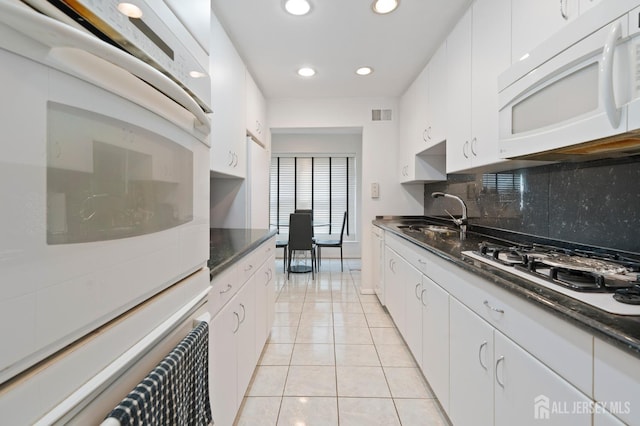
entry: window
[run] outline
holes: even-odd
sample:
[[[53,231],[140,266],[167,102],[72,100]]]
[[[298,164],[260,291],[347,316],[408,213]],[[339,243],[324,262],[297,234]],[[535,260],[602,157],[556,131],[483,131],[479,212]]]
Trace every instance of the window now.
[[[316,156],[312,157],[281,156],[272,158],[270,178],[270,224],[280,231],[288,232],[289,215],[297,209],[313,209],[314,235],[325,234],[340,235],[344,211],[347,211],[347,222],[345,228],[345,239],[353,239],[355,231],[356,179],[355,156]]]

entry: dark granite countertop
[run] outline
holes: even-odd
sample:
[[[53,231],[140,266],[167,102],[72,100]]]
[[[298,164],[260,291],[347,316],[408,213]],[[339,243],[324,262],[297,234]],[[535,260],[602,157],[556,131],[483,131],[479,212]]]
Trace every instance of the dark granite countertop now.
[[[208,261],[208,266],[211,270],[210,275],[211,279],[239,260],[245,255],[276,234],[276,230],[262,229],[239,229],[217,228],[210,228],[210,257]]]
[[[373,224],[427,250],[432,253],[518,296],[522,297],[559,317],[576,325],[588,332],[640,358],[640,316],[629,316],[610,314],[547,288],[530,282],[463,255],[462,251],[477,250],[479,243],[483,241],[503,242],[518,242],[531,241],[531,236],[497,229],[470,225],[466,239],[462,242],[457,237],[431,237],[414,231],[408,236],[398,226],[413,221],[418,222],[427,220],[436,224],[451,224],[451,222],[438,218],[420,216],[392,217],[383,216],[374,220]],[[549,243],[548,239],[534,237],[536,243]],[[555,241],[553,243],[562,245],[564,243]]]

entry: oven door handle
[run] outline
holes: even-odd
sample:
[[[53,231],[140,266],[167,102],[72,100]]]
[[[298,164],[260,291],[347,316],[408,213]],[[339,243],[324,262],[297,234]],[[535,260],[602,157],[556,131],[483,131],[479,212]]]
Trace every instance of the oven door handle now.
[[[69,49],[79,50],[106,61],[123,70],[143,80],[179,104],[195,117],[194,127],[207,136],[211,130],[211,124],[209,118],[198,104],[182,87],[153,67],[125,52],[100,40],[94,36],[32,10],[23,5],[0,2],[0,23],[1,23],[50,48],[49,58],[60,61],[60,65],[65,65],[65,51]],[[66,69],[77,73],[77,67],[71,63],[66,65]]]

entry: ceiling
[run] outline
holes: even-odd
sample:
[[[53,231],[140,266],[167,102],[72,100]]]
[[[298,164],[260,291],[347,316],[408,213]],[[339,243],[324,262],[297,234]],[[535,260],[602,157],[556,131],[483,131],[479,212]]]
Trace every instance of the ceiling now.
[[[471,2],[471,0],[401,0],[399,8],[386,16],[372,13],[371,0],[311,0],[312,12],[305,16],[292,16],[285,12],[281,0],[212,0],[212,9],[224,27],[250,72],[266,98],[365,97],[391,97],[400,96],[425,66],[430,58]],[[312,66],[318,73],[312,78],[299,77],[295,72],[302,66]],[[373,68],[375,73],[363,77],[355,74],[356,68],[367,65]]]

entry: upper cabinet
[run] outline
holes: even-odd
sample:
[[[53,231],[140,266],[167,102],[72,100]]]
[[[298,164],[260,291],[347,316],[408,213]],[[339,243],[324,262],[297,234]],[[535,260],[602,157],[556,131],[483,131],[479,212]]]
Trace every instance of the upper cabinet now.
[[[428,73],[427,112],[427,124],[425,133],[423,138],[428,147],[446,140],[447,126],[447,120],[446,107],[447,97],[447,45],[444,41],[431,59],[427,67]]]
[[[511,64],[511,0],[478,0],[467,11],[447,39],[448,79],[447,114],[448,118],[446,152],[446,169],[449,174],[505,161],[498,157],[498,95],[497,76]]]
[[[446,138],[446,116],[441,105],[446,104],[446,44],[442,44],[428,64],[410,86],[400,100],[399,107],[399,127],[400,139],[398,147],[398,152],[400,181],[404,183],[434,181],[446,179],[444,167],[444,153],[436,146]]]
[[[266,124],[266,103],[263,95],[249,72],[246,72],[246,126],[247,136],[249,136],[255,141],[267,149],[270,145],[269,131]]]
[[[212,104],[213,108],[211,140],[210,163],[211,171],[234,177],[244,178],[246,174],[246,130],[245,111],[246,107],[245,94],[246,69],[242,60],[216,17],[212,13],[211,18],[211,39],[210,68],[212,92]]]
[[[512,61],[516,62],[549,37],[578,16],[580,6],[586,8],[599,0],[512,0],[512,26],[513,30],[512,37]]]

